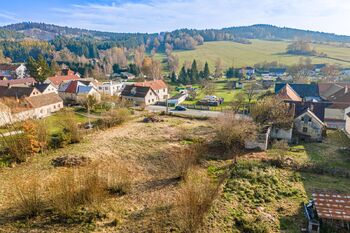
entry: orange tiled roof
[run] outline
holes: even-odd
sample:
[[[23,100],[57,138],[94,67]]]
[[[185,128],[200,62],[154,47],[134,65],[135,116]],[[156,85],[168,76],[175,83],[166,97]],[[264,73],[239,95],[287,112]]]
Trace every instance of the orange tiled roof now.
[[[150,87],[154,90],[158,90],[167,88],[167,87],[166,83],[162,80],[156,80],[152,81],[148,81],[135,83],[134,85],[140,87]]]
[[[78,80],[79,78],[78,76],[74,75],[68,75],[64,76],[58,76],[50,77],[48,78],[52,84],[56,85],[57,86],[61,84],[63,82],[74,80]]]

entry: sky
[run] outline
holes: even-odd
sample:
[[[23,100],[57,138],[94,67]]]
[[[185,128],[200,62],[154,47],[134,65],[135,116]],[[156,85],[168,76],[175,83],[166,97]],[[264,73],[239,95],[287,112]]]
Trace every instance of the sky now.
[[[193,28],[197,29],[218,28],[259,24],[265,24],[334,33],[345,35],[350,35],[350,0],[124,0],[6,0],[0,0],[0,25],[4,25],[26,21],[41,22],[65,26],[115,32],[157,32],[170,31],[181,28]]]

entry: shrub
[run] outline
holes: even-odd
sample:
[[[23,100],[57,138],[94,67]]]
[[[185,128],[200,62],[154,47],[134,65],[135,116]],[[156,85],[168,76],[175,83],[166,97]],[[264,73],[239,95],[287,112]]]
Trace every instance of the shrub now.
[[[76,123],[74,112],[69,110],[63,110],[60,117],[61,117],[60,123],[63,127],[63,133],[66,134],[63,138],[68,139],[68,142],[71,143],[79,143],[81,140],[81,134],[78,125],[77,121]]]
[[[202,154],[200,149],[202,145],[193,145],[189,148],[188,148],[181,150],[175,154],[171,155],[170,160],[170,164],[174,171],[176,176],[176,178],[183,179],[185,178],[189,169],[197,164],[198,164]]]
[[[65,147],[66,145],[70,143],[71,139],[70,138],[70,134],[66,134],[63,132],[59,132],[51,137],[50,146],[52,148],[56,149]]]
[[[41,120],[36,122],[37,123],[36,125],[37,131],[36,129],[37,135],[37,139],[39,143],[40,149],[40,151],[43,151],[48,148],[50,140],[48,128],[48,126],[45,120]]]
[[[129,110],[125,108],[121,108],[119,109],[114,109],[108,112],[107,111],[104,115],[103,114],[104,118],[102,122],[100,122],[100,124],[102,123],[103,127],[108,128],[125,123],[130,117],[130,115],[131,115]]]
[[[181,232],[188,232],[190,233],[197,232],[202,224],[206,214],[209,210],[217,194],[218,190],[218,185],[214,183],[208,176],[205,172],[201,172],[197,170],[193,169],[188,172],[185,181],[181,186],[177,194],[175,202],[176,208],[176,215]]]
[[[1,136],[1,141],[2,141],[7,152],[12,160],[16,162],[25,162],[32,155],[39,152],[41,149],[41,145],[38,139],[37,125],[32,121],[26,121],[22,123],[13,124],[8,128],[10,132],[17,132],[16,134],[12,134],[8,136]]]
[[[237,155],[240,151],[244,150],[246,141],[252,141],[256,139],[257,128],[255,124],[251,121],[246,119],[237,118],[237,117],[233,112],[229,112],[224,114],[215,121],[216,135],[217,140],[223,145],[228,152],[234,152],[234,157],[236,160]]]
[[[31,178],[24,178],[22,177],[20,182],[15,182],[16,186],[15,197],[15,202],[17,208],[23,216],[28,217],[33,217],[39,215],[44,209],[44,202],[42,196],[42,185],[39,181],[36,174],[32,174]]]

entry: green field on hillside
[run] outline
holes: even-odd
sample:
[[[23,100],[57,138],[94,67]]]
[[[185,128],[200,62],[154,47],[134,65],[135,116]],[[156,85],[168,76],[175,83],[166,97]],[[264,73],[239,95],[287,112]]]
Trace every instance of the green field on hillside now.
[[[252,44],[242,44],[228,41],[212,42],[206,42],[203,46],[198,46],[196,50],[186,51],[176,51],[173,53],[179,56],[181,65],[187,60],[191,61],[195,59],[204,65],[207,60],[213,72],[215,62],[218,58],[222,59],[226,67],[234,65],[235,67],[252,66],[257,63],[266,61],[269,62],[275,61],[287,65],[297,64],[301,56],[294,56],[285,54],[289,42],[285,41],[273,41],[251,40]],[[313,64],[321,63],[338,64],[344,67],[350,67],[350,48],[338,47],[335,45],[326,45],[314,44],[313,46],[318,53],[323,52],[327,54],[329,58],[311,57]],[[163,59],[165,56],[161,54],[157,54],[156,59]]]

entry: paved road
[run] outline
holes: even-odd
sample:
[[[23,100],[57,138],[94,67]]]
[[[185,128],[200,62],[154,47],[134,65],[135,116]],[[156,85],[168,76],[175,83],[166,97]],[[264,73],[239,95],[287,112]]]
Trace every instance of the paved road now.
[[[224,113],[217,111],[209,111],[197,110],[189,109],[185,111],[178,111],[174,110],[174,108],[169,107],[169,112],[176,114],[180,114],[185,115],[199,117],[207,117],[214,118],[218,117]],[[159,112],[166,111],[166,107],[164,106],[151,105],[146,107],[147,110],[153,112]]]

